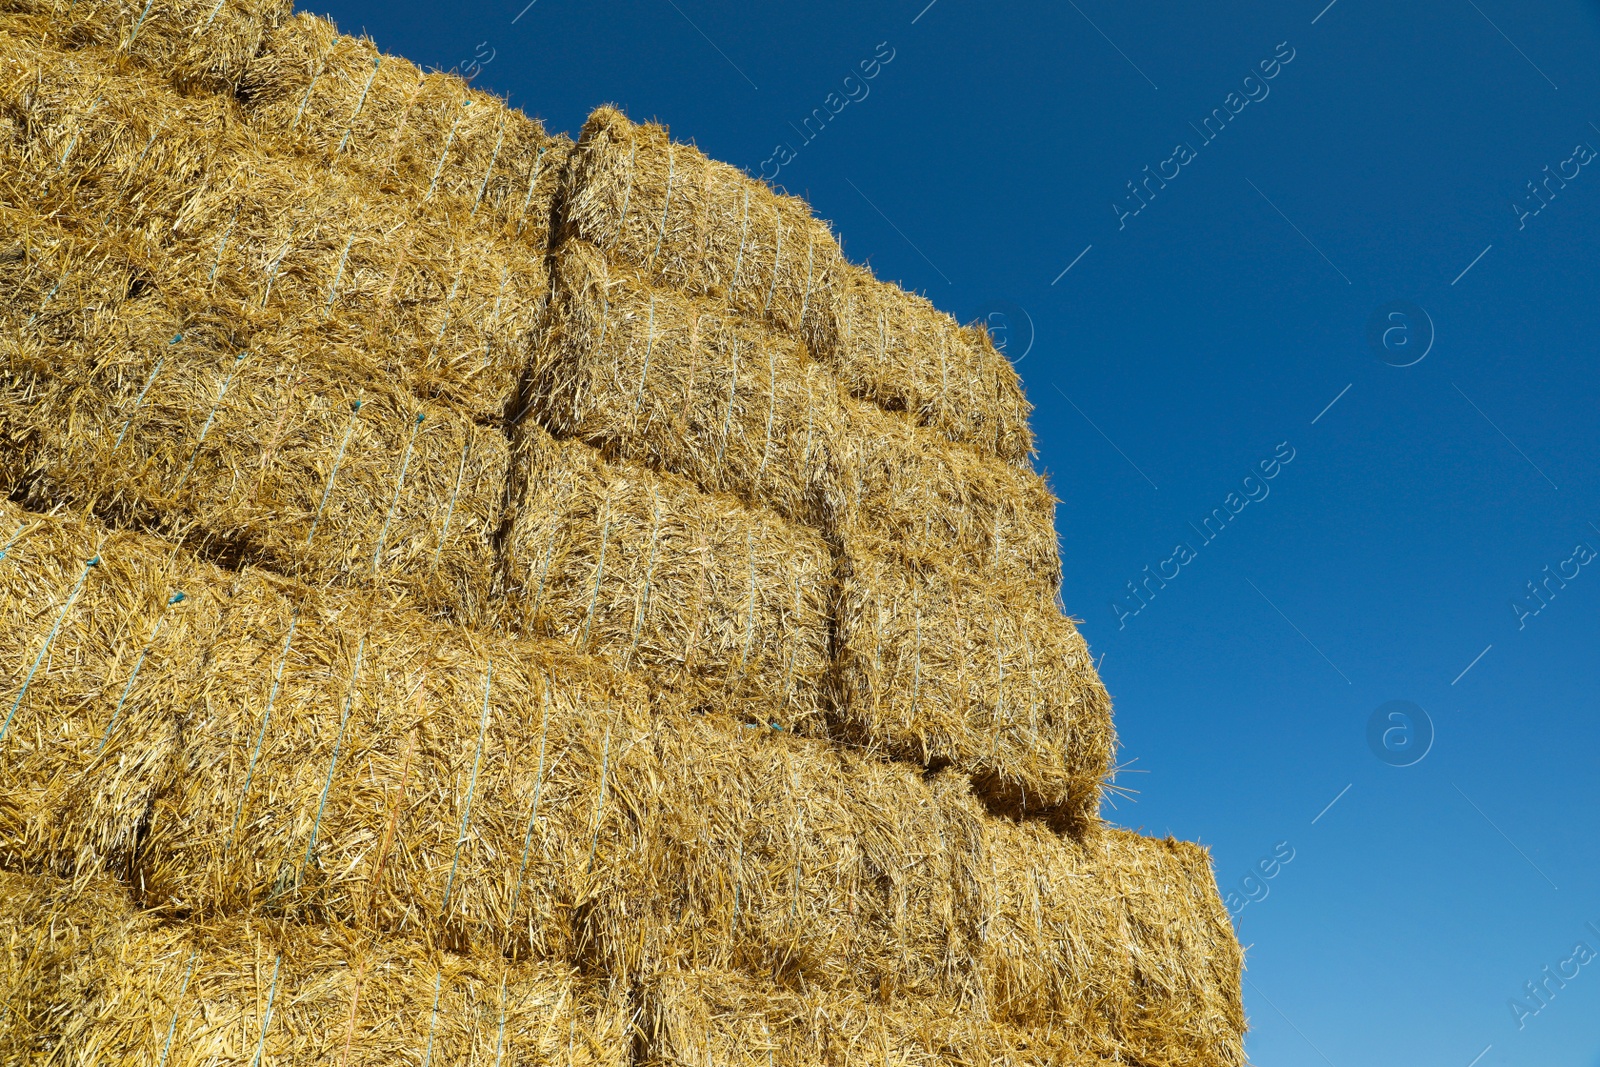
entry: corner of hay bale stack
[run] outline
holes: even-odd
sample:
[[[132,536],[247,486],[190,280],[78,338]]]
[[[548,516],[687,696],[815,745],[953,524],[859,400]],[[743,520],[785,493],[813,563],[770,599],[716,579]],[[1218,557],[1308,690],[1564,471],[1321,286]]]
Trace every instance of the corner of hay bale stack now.
[[[844,265],[838,242],[827,225],[815,219],[803,200],[780,194],[731,165],[708,158],[695,147],[673,142],[664,126],[633,123],[614,107],[601,107],[586,122],[573,153],[570,192],[560,213],[564,235],[582,237],[617,259],[640,266],[659,282],[694,294],[718,297],[740,314],[759,319],[804,342],[818,357],[838,346],[838,317],[833,300]]]

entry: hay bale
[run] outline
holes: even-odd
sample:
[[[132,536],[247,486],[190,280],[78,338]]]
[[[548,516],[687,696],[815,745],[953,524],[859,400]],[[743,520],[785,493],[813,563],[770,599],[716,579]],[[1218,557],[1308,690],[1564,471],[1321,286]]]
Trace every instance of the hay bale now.
[[[22,1063],[41,1055],[66,1064],[163,1063],[181,1067],[217,1064],[328,1062],[344,1065],[407,1062],[529,1062],[618,1067],[627,1061],[635,1013],[624,991],[579,983],[565,968],[454,956],[413,940],[262,920],[164,925],[131,907],[125,891],[103,879],[82,883],[0,873],[0,986],[14,992],[0,1026],[0,1051]]]
[[[0,503],[6,554],[0,561],[0,612],[17,641],[1,644],[0,856],[7,865],[77,874],[111,870],[137,886],[145,903],[206,917],[246,912],[299,915],[547,958],[571,958],[570,912],[581,885],[611,728],[644,720],[648,694],[637,682],[559,645],[440,626],[376,598],[313,590],[259,571],[228,572],[202,563],[157,538],[25,511]]]
[[[637,669],[698,707],[738,709],[756,721],[794,725],[819,719],[822,689],[829,670],[828,598],[834,565],[827,546],[816,535],[726,497],[703,495],[681,479],[625,463],[612,465],[582,442],[555,440],[530,421],[521,428],[514,464],[514,515],[503,549],[504,624],[522,632],[564,638],[580,651],[610,658],[625,669]]]
[[[44,1062],[62,1045],[62,1031],[71,1025],[81,1005],[92,995],[108,954],[113,952],[131,924],[126,889],[109,877],[72,881],[0,870],[0,1062],[17,1065]]]
[[[649,1043],[645,1063],[812,1064],[848,1055],[848,1062],[918,1064],[1015,1062],[1060,1064],[1159,1063],[1180,1067],[1242,1067],[1245,1023],[1240,992],[1242,958],[1203,849],[1182,842],[1141,838],[1127,831],[1103,831],[1083,843],[1068,842],[1035,825],[985,819],[976,852],[959,858],[981,888],[980,981],[974,989],[945,991],[896,986],[894,973],[875,975],[872,982],[829,986],[745,962],[711,959],[658,971],[648,983],[641,1023]]]
[[[71,231],[79,244],[109,238],[136,251],[142,265],[140,284],[158,289],[179,303],[212,303],[255,327],[291,321],[304,336],[363,354],[371,376],[394,382],[421,399],[446,403],[483,422],[500,420],[516,394],[524,357],[523,338],[542,312],[548,288],[542,246],[472,225],[465,216],[357,173],[329,169],[238,123],[222,97],[181,97],[152,76],[119,72],[112,53],[94,49],[70,55],[34,47],[30,40],[0,37],[0,110],[20,131],[4,180],[18,189],[10,200],[30,207],[11,224],[25,235],[55,227]],[[68,262],[40,264],[42,297],[72,264]]]
[[[848,266],[837,284],[841,339],[830,362],[848,392],[892,411],[902,411],[943,437],[1026,468],[1035,452],[1028,421],[1032,406],[1023,394],[1021,380],[1006,357],[997,351],[982,326],[961,326],[923,297],[877,279],[864,267]]]
[[[731,492],[754,506],[766,505],[791,521],[825,530],[833,527],[840,502],[832,483],[828,451],[839,435],[842,412],[835,382],[798,344],[730,313],[719,303],[653,284],[637,270],[609,263],[595,247],[576,240],[566,242],[558,253],[553,301],[546,330],[530,362],[530,410],[554,435],[577,438],[601,450],[609,461],[634,461],[688,478],[709,493]]]
[[[948,442],[929,429],[914,425],[902,413],[886,412],[868,402],[844,398],[841,432],[829,442],[832,495],[843,500],[841,529],[860,531],[893,545],[901,558],[931,562],[975,577],[1028,587],[1031,599],[1053,598],[1061,583],[1061,562],[1055,523],[1055,498],[1046,480],[1025,465],[1015,465]]]
[[[1141,837],[1127,830],[1104,829],[1076,843],[1061,838],[1035,823],[997,820],[988,825],[990,919],[986,926],[983,967],[996,1022],[1032,1030],[1044,1025],[1068,1025],[1092,1035],[1094,1051],[1113,1062],[1159,1062],[1181,1067],[1241,1066],[1245,1061],[1241,1040],[1246,1027],[1241,994],[1242,953],[1217,889],[1207,849],[1181,841]]]
[[[142,67],[160,72],[182,91],[233,92],[267,34],[291,14],[290,0],[148,0],[144,3],[127,0],[5,0],[0,6],[0,20],[9,31],[21,33],[54,47],[72,51],[88,48],[104,48]]]
[[[1110,772],[1115,743],[1110,704],[1081,635],[1035,584],[975,576],[942,564],[900,556],[892,544],[863,533],[847,532],[842,541],[847,567],[836,605],[839,695],[830,726],[838,736],[929,767],[950,765],[971,776],[976,790],[997,810],[1047,819],[1060,830],[1079,830],[1095,822],[1101,784]]]
[[[318,583],[403,587],[430,609],[470,619],[482,613],[494,562],[490,536],[499,526],[508,450],[505,437],[369,377],[363,356],[288,333],[242,335],[223,313],[169,304],[151,291],[107,307],[90,285],[57,291],[50,313],[61,317],[46,329],[29,328],[0,336],[0,424],[12,455],[6,466],[23,474],[4,489],[40,509],[67,502],[118,522],[160,529],[226,562],[255,561]]]
[[[201,663],[189,654],[216,623],[207,600],[193,596],[192,567],[136,534],[110,532],[93,525],[28,513],[10,503],[0,503],[0,627],[0,652],[0,865],[30,870],[126,872],[135,859],[142,824],[157,793],[171,786],[174,766],[183,745],[182,722],[171,709],[187,706]]]
[[[370,40],[341,35],[330,21],[301,12],[270,31],[242,80],[243,110],[250,127],[284,148],[306,154],[320,162],[359,171],[416,201],[444,203],[463,222],[496,224],[540,249],[548,239],[551,212],[572,143],[565,137],[550,138],[538,121],[451,73],[425,73],[403,58],[382,54]]]
[[[732,166],[708,158],[691,145],[674,144],[664,126],[633,123],[613,107],[601,107],[586,122],[573,155],[570,189],[561,211],[565,235],[582,237],[618,261],[638,266],[660,283],[700,296],[715,296],[740,314],[764,320],[777,329],[801,340],[817,355],[831,352],[838,344],[838,314],[833,302],[845,268],[837,240],[802,200],[781,194]]]
[[[676,1067],[711,1063],[728,1067],[808,1067],[815,1064],[856,1063],[900,1067],[944,1067],[948,1065],[1050,1065],[1054,1067],[1101,1067],[1109,1061],[1083,1051],[1089,1043],[1083,1035],[1060,1028],[1025,1029],[995,1024],[970,1003],[948,998],[929,997],[886,1004],[876,995],[847,994],[776,982],[744,972],[708,968],[659,977],[644,1000],[649,1014],[640,1021],[647,1034],[647,1054],[638,1061],[644,1067]]]

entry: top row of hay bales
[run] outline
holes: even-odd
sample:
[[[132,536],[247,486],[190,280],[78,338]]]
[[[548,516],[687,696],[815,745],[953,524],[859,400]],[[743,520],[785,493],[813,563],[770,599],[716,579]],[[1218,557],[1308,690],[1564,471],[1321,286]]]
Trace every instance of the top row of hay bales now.
[[[663,126],[630,123],[617,109],[600,108],[585,126],[572,168],[572,193],[564,206],[564,230],[688,293],[717,296],[739,311],[799,336],[854,395],[908,415],[952,441],[1025,466],[1033,452],[1026,399],[1015,371],[980,327],[961,327],[924,299],[908,294],[844,260],[837,238],[806,204],[670,138]],[[549,136],[538,122],[449,74],[425,74],[405,60],[383,55],[369,41],[339,34],[328,21],[291,12],[289,0],[152,0],[144,5],[113,0],[9,0],[2,6],[13,32],[68,51],[97,46],[169,77],[181,88],[233,92],[252,131],[309,158],[362,173],[388,191],[446,204],[477,221],[492,221],[541,244],[548,233],[550,201],[534,191],[541,173],[559,172],[570,142]]]

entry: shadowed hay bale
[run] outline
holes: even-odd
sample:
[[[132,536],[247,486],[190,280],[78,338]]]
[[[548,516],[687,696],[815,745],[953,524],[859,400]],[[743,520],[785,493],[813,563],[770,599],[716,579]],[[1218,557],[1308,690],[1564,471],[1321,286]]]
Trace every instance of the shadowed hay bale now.
[[[96,46],[110,49],[138,65],[158,71],[181,89],[232,92],[270,29],[291,15],[290,0],[35,0],[3,0],[0,4],[0,20],[13,32],[24,33],[54,47],[73,50]]]
[[[289,334],[241,334],[225,315],[205,308],[171,306],[151,289],[124,301],[100,287],[121,281],[72,270],[43,315],[17,323],[0,337],[0,427],[7,443],[7,493],[45,507],[62,501],[128,523],[160,528],[223,559],[258,561],[317,582],[403,586],[431,609],[471,618],[481,612],[493,565],[489,536],[499,525],[508,447],[503,436],[416,400],[374,378],[360,353]]]
[[[665,285],[724,300],[738,313],[764,320],[790,336],[801,338],[814,354],[830,353],[838,344],[838,317],[834,301],[844,264],[836,238],[801,199],[781,195],[732,166],[708,158],[693,146],[673,143],[664,126],[632,123],[616,108],[602,107],[589,116],[574,152],[570,190],[562,211],[567,235],[582,237],[619,261],[634,264]]]
[[[548,286],[540,247],[484,232],[434,205],[420,204],[361,176],[330,171],[253,134],[232,117],[224,97],[181,97],[151,77],[119,72],[109,51],[95,50],[65,54],[38,49],[27,39],[3,38],[0,45],[0,108],[16,129],[5,180],[15,190],[6,198],[77,233],[80,242],[116,236],[146,262],[141,281],[182,302],[211,302],[252,323],[293,319],[306,336],[361,351],[375,376],[391,380],[420,398],[441,400],[482,421],[499,420],[516,392],[524,350],[521,339],[542,311]],[[37,263],[42,301],[71,263]],[[23,217],[17,225],[41,244],[40,226]]]
[[[896,1001],[891,1005],[874,996],[779,984],[738,972],[707,969],[662,977],[644,1000],[651,1015],[640,1022],[650,1035],[649,1056],[641,1061],[642,1067],[695,1067],[712,1062],[720,1067],[812,1067],[819,1064],[879,1067],[1103,1067],[1108,1061],[1082,1051],[1088,1043],[1082,1034],[1065,1027],[1015,1028],[994,1023],[965,1002],[935,997]]]
[[[572,143],[566,137],[551,138],[538,121],[451,73],[425,73],[403,58],[381,54],[371,41],[340,34],[329,21],[301,12],[267,33],[260,56],[251,62],[241,84],[247,122],[279,145],[340,166],[342,160],[390,189],[418,201],[450,203],[453,214],[520,234],[534,247],[543,247],[548,237],[551,209]]]
[[[893,543],[848,531],[842,540],[848,568],[836,604],[839,698],[832,728],[845,737],[900,758],[932,766],[952,765],[972,777],[975,789],[1000,810],[1045,818],[1059,829],[1081,829],[1095,820],[1101,784],[1110,772],[1115,743],[1109,698],[1095,671],[1083,638],[1036,584],[990,580],[935,563],[899,556]]]
[[[829,498],[828,450],[839,435],[842,412],[835,382],[798,344],[728,312],[721,304],[650,283],[636,269],[611,265],[591,244],[568,240],[559,252],[549,326],[530,362],[532,412],[556,435],[576,437],[603,451],[610,460],[632,460],[686,477],[708,492],[732,492],[753,505],[766,505],[792,521],[824,529],[832,527],[840,502]]]
[[[367,937],[333,928],[308,928],[262,920],[166,926],[129,907],[125,894],[100,880],[85,884],[0,873],[0,987],[16,990],[23,1012],[8,1012],[0,1024],[0,1049],[30,1063],[32,1053],[63,1064],[162,1063],[175,1067],[322,1062],[337,1064],[511,1062],[599,1067],[626,1063],[635,1014],[624,993],[580,985],[563,968],[459,958],[411,940]]]
[[[513,522],[503,548],[504,619],[512,629],[567,639],[577,650],[611,658],[624,668],[636,668],[696,706],[726,708],[763,722],[769,719],[788,725],[818,719],[820,694],[829,668],[828,598],[834,567],[828,548],[816,535],[728,498],[702,494],[681,479],[630,464],[610,465],[581,441],[556,441],[531,422],[524,424],[513,462],[518,483]]]
[[[1020,378],[1006,357],[995,349],[986,331],[978,326],[960,326],[926,299],[874,278],[867,268],[849,266],[838,283],[841,339],[833,365],[847,391],[891,410],[908,412],[916,422],[949,439],[1026,468],[1034,452],[1028,418],[1033,406],[1024,397]]]

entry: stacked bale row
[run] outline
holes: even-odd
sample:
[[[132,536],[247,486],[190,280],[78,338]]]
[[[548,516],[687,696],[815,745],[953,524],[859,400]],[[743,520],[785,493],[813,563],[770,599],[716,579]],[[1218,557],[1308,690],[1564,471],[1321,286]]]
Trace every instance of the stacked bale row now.
[[[93,48],[65,54],[38,48],[10,19],[0,45],[0,109],[12,122],[5,200],[19,207],[3,211],[6,374],[0,406],[11,445],[4,466],[7,493],[41,503],[63,501],[166,531],[224,558],[254,559],[316,580],[397,585],[440,611],[466,620],[481,617],[493,567],[492,535],[501,527],[509,448],[498,425],[516,396],[524,336],[543,308],[545,222],[531,235],[485,233],[460,225],[468,210],[444,197],[434,204],[358,170],[331,173],[298,160],[274,131],[242,125],[221,97],[181,97],[151,78],[119,72],[113,57]],[[533,162],[529,188],[532,216],[547,220],[556,176]],[[451,159],[444,172],[457,173],[471,161]]]
[[[0,1024],[0,1058],[9,1063],[56,1062],[74,1067],[113,1063],[144,1063],[191,1067],[221,1063],[380,1065],[400,1062],[561,1064],[576,1067],[620,1067],[628,1063],[635,1013],[622,992],[547,964],[464,958],[417,941],[256,918],[167,926],[132,905],[125,888],[108,877],[74,881],[0,873],[0,968],[9,977],[6,1020]]]
[[[790,1062],[809,1062],[818,1028],[847,1027],[847,1007],[836,1023],[794,1022],[784,1005],[830,991],[867,1013],[857,1021],[888,1043],[908,1040],[896,1018],[933,1019],[960,1004],[986,1043],[1007,1031],[1058,1032],[1074,1048],[1146,1061],[1158,1049],[1173,1062],[1217,1063],[1239,1018],[1227,981],[1237,955],[1201,849],[1103,830],[1080,842],[987,816],[960,775],[935,777],[771,729],[755,729],[658,699],[603,663],[542,643],[452,628],[355,593],[318,591],[259,571],[227,572],[187,559],[156,539],[0,506],[7,541],[0,565],[0,625],[23,638],[1,649],[3,676],[22,679],[0,741],[0,857],[6,866],[82,878],[108,868],[122,876],[152,913],[182,913],[221,941],[253,916],[282,942],[307,945],[308,967],[349,968],[307,924],[372,932],[344,939],[372,956],[417,954],[394,945],[446,945],[474,960],[505,957],[628,992],[659,1050],[742,1043],[757,1023],[770,1026]],[[700,976],[759,1000],[748,1015],[691,1033],[680,1020],[686,985]],[[1181,1039],[1193,1042],[1192,1060],[1172,1057]]]
[[[1054,603],[1060,567],[1053,522],[1054,498],[1029,465],[1026,407],[1015,373],[979,330],[963,330],[931,307],[846,266],[833,236],[804,206],[669,138],[659,126],[635,126],[614,109],[601,109],[588,121],[573,155],[569,187],[558,211],[564,240],[553,256],[550,311],[528,374],[530,411],[549,432],[588,444],[613,461],[628,461],[688,479],[707,493],[729,493],[800,528],[833,552],[840,580],[831,599],[834,661],[823,732],[931,767],[952,764],[969,775],[998,810],[1047,816],[1063,828],[1092,822],[1112,749],[1109,705],[1080,636]]]

